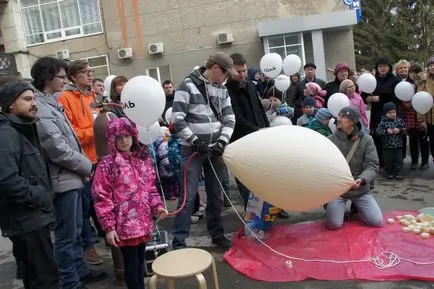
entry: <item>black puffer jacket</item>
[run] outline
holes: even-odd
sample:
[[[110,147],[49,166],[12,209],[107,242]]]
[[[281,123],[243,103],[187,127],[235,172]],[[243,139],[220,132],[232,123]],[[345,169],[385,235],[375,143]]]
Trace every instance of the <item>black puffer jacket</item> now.
[[[4,236],[11,236],[30,232],[46,226],[54,222],[55,218],[53,204],[53,195],[51,191],[51,183],[47,163],[40,145],[36,126],[35,122],[25,122],[19,118],[13,115],[0,114],[0,138],[1,142],[0,151],[0,227]]]

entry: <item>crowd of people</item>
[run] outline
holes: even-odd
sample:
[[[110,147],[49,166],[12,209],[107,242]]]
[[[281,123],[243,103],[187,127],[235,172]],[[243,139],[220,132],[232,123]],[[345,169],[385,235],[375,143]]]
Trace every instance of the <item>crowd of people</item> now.
[[[178,200],[179,211],[174,218],[171,231],[173,250],[186,248],[192,222],[202,216],[198,184],[204,182],[207,199],[205,209],[207,227],[212,243],[224,249],[230,248],[232,243],[225,235],[221,213],[226,201],[220,183],[228,195],[229,174],[222,158],[226,145],[249,134],[268,127],[279,117],[286,117],[294,124],[317,131],[332,141],[346,158],[354,178],[354,185],[348,192],[325,205],[328,229],[342,228],[346,215],[346,202],[351,201],[353,214],[358,214],[363,223],[369,226],[381,227],[383,220],[381,210],[370,192],[375,177],[382,167],[388,179],[401,179],[408,137],[412,170],[429,168],[429,150],[434,158],[434,109],[421,116],[411,107],[411,103],[398,100],[393,89],[401,80],[413,83],[415,91],[427,91],[434,96],[434,56],[428,59],[426,70],[401,59],[394,67],[387,58],[379,58],[375,66],[376,90],[371,94],[360,92],[357,85],[357,73],[343,62],[337,63],[333,71],[335,79],[328,83],[316,77],[316,65],[308,62],[304,67],[304,78],[299,74],[291,75],[291,87],[283,93],[274,88],[272,79],[264,78],[259,69],[248,66],[246,59],[239,52],[230,56],[220,51],[210,56],[204,65],[194,69],[176,88],[169,79],[162,84],[166,97],[166,106],[160,119],[161,135],[152,145],[142,145],[139,140],[137,127],[125,114],[121,100],[122,89],[128,80],[125,76],[116,76],[106,88],[102,79],[93,79],[88,63],[80,60],[67,64],[51,57],[38,58],[31,70],[32,84],[13,77],[3,77],[0,82],[0,136],[3,144],[0,150],[0,226],[3,235],[12,241],[19,274],[26,288],[56,288],[69,289],[86,288],[86,284],[107,278],[108,273],[88,266],[101,264],[103,260],[95,250],[95,242],[104,237],[112,252],[116,282],[131,288],[145,288],[144,279],[145,248],[153,232],[153,220],[169,215],[161,199]],[[240,180],[235,179],[246,215],[247,227],[259,233],[268,230],[276,216],[288,217],[287,212],[259,200]],[[343,108],[331,126],[333,116],[327,108],[327,101],[335,92],[342,92],[348,97],[350,106]],[[168,109],[172,110],[170,118],[165,116]],[[267,210],[258,210],[259,205]]]

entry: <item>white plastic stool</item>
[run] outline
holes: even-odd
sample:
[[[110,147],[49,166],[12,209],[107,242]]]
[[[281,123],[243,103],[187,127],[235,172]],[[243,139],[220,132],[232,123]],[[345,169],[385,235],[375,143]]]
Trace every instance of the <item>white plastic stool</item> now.
[[[198,282],[200,289],[207,289],[206,281],[202,273],[212,265],[214,289],[219,289],[217,272],[214,257],[209,253],[201,249],[189,248],[177,250],[168,252],[158,257],[152,264],[153,275],[150,279],[149,283],[150,285],[150,289],[157,289],[157,278],[162,278],[167,279],[168,289],[174,289],[174,279],[184,278],[194,276]]]

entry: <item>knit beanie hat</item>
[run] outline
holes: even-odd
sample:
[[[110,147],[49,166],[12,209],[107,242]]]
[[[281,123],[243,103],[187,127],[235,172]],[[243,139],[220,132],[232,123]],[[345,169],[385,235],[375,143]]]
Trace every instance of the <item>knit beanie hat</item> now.
[[[327,91],[322,89],[317,83],[313,82],[310,82],[306,83],[306,89],[307,89],[310,96],[316,96],[318,95],[322,97],[325,97],[327,93]]]
[[[349,79],[346,79],[342,81],[339,87],[340,92],[343,92],[344,93],[346,88],[353,86],[354,86],[354,85],[353,81]]]
[[[310,97],[307,97],[303,100],[302,105],[303,107],[308,106],[316,107],[314,106],[316,106],[316,102],[315,102],[314,98]]]
[[[9,109],[9,108],[16,99],[24,92],[28,90],[34,91],[34,89],[28,84],[24,82],[20,81],[12,81],[5,84],[0,87],[0,112],[7,113],[8,113]]]
[[[348,70],[348,71],[350,70],[348,65],[344,62],[340,62],[338,63],[337,63],[334,69],[334,73],[335,77],[337,75],[339,71],[344,70]]]
[[[355,125],[358,123],[359,123],[360,115],[359,111],[355,108],[348,106],[346,107],[345,107],[340,110],[339,114],[341,117],[345,117],[351,120]]]
[[[385,103],[383,107],[383,113],[386,114],[390,111],[393,110],[397,111],[396,110],[396,105],[392,102],[387,102],[389,103]]]
[[[430,64],[434,64],[434,55],[432,55],[427,61],[427,66],[432,65]]]
[[[324,120],[328,118],[332,118],[332,115],[327,108],[320,108],[315,115],[315,117],[319,122],[323,122]]]
[[[375,67],[376,70],[378,70],[378,66],[382,64],[388,65],[392,71],[392,65],[390,61],[387,57],[379,57],[376,62]]]

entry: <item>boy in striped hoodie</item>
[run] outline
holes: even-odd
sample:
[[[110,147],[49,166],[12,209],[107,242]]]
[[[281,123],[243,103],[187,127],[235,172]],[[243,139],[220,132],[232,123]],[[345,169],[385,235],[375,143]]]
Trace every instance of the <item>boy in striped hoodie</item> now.
[[[187,200],[184,208],[177,214],[173,224],[172,234],[174,238],[172,244],[174,249],[186,248],[185,240],[189,234],[191,217],[193,210],[200,175],[203,167],[205,178],[205,184],[207,196],[207,227],[213,243],[220,247],[227,249],[231,247],[231,241],[225,238],[221,216],[221,211],[223,204],[223,198],[220,186],[212,168],[213,166],[221,183],[224,166],[222,156],[225,147],[232,135],[235,124],[235,117],[232,110],[230,97],[226,88],[223,84],[230,74],[236,77],[237,73],[234,68],[232,59],[225,53],[219,52],[209,57],[205,67],[200,67],[192,71],[190,75],[184,79],[176,90],[172,110],[172,120],[175,131],[181,139],[182,170],[188,169],[187,178],[180,181],[183,189],[183,182],[187,181]],[[185,168],[185,161],[195,152],[199,153],[191,159],[188,168]],[[182,203],[184,198],[180,198],[179,207]]]

